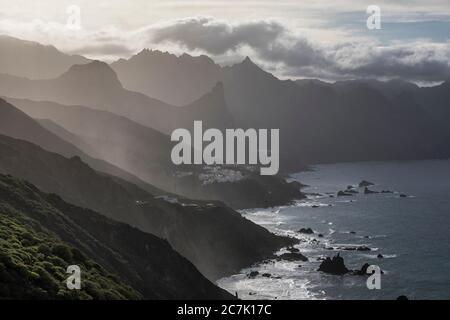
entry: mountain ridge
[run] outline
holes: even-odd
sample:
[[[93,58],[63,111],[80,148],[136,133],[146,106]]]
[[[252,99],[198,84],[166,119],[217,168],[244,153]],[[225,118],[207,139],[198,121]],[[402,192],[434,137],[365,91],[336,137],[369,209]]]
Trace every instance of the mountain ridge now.
[[[273,252],[284,246],[292,245],[296,240],[277,236],[244,218],[238,213],[219,202],[207,201],[196,201],[187,199],[170,197],[156,197],[126,181],[97,172],[77,158],[68,159],[45,150],[31,143],[0,135],[0,173],[9,174],[31,182],[45,192],[58,194],[66,201],[78,206],[94,210],[111,219],[129,224],[168,241],[176,251],[191,261],[203,275],[212,280],[234,273],[258,261],[272,256]]]
[[[45,194],[28,182],[0,174],[0,216],[4,215],[22,226],[26,231],[20,235],[22,249],[17,255],[17,249],[0,252],[0,283],[6,282],[8,287],[16,288],[17,292],[12,292],[0,284],[0,296],[11,298],[16,294],[22,299],[31,297],[19,293],[33,288],[32,284],[37,284],[42,289],[32,291],[32,298],[114,299],[232,299],[231,295],[216,287],[199,273],[191,263],[174,251],[166,241],[119,222],[113,221],[95,212],[68,204],[55,194]],[[82,290],[70,292],[65,288],[65,268],[76,263],[82,268],[81,277]],[[25,257],[26,251],[39,260],[21,272],[20,263],[15,256]],[[2,245],[14,244],[14,238],[1,232]],[[3,263],[7,264],[10,276],[5,278]],[[51,238],[43,242],[37,240],[38,234]],[[3,216],[0,222],[0,227],[8,222]],[[16,270],[23,275],[13,277]],[[120,281],[125,281],[130,287],[124,286]],[[106,274],[105,269],[115,275]],[[51,257],[52,251],[57,257]]]
[[[108,112],[81,106],[66,106],[51,102],[24,100],[7,98],[10,102],[34,118],[47,118],[57,123],[78,137],[71,137],[60,129],[54,132],[62,134],[62,138],[71,139],[84,151],[92,156],[96,155],[133,174],[143,180],[161,189],[190,198],[208,200],[220,200],[235,208],[268,207],[285,204],[304,197],[297,187],[286,182],[282,176],[271,177],[267,176],[261,177],[255,172],[243,166],[231,167],[229,172],[239,172],[243,179],[237,181],[216,183],[204,185],[201,177],[208,176],[213,178],[215,174],[208,172],[202,166],[190,165],[175,166],[172,162],[170,156],[174,142],[170,141],[170,137],[148,127],[143,126],[127,118]],[[227,174],[227,168],[216,173]],[[88,153],[95,149],[94,154]]]
[[[449,115],[445,107],[450,101],[447,83],[430,88],[422,87],[397,79],[384,82],[370,79],[339,81],[335,83],[326,83],[315,80],[281,80],[263,69],[246,57],[242,62],[226,67],[220,67],[220,75],[212,73],[206,78],[210,84],[219,80],[223,83],[225,91],[225,100],[236,127],[251,128],[280,128],[280,144],[284,146],[280,151],[281,169],[286,172],[293,172],[304,169],[303,165],[352,161],[437,158],[450,156],[445,121]],[[148,61],[135,68],[136,78],[141,74],[152,74],[151,69],[152,63]],[[429,146],[413,127],[424,129]],[[413,101],[398,97],[404,93],[413,96]],[[133,83],[128,74],[123,83]],[[126,62],[122,62],[122,69],[126,69]],[[146,90],[151,90],[152,81]],[[124,71],[118,72],[119,78]]]
[[[200,97],[191,103],[183,106],[174,106],[150,97],[138,92],[129,91],[123,87],[116,74],[106,63],[96,61],[86,64],[73,66],[62,75],[56,78],[43,80],[31,80],[10,75],[0,74],[0,95],[16,98],[27,99],[39,101],[52,101],[68,105],[82,105],[112,112],[129,118],[143,125],[148,126],[169,135],[175,128],[189,128],[195,120],[203,120],[205,127],[224,128],[233,126],[233,119],[227,108],[222,86],[216,83]]]
[[[3,99],[0,98],[0,133],[20,139],[26,140],[39,145],[49,151],[57,153],[67,157],[80,157],[97,170],[117,176],[130,181],[140,186],[150,192],[157,194],[166,194],[163,191],[156,188],[125,171],[103,160],[94,158],[58,136],[43,128],[40,124],[25,113]]]
[[[21,77],[32,79],[39,79],[57,77],[73,64],[87,63],[91,60],[79,55],[70,55],[62,52],[50,45],[43,45],[37,42],[24,40],[5,35],[0,35],[0,73],[5,73]]]

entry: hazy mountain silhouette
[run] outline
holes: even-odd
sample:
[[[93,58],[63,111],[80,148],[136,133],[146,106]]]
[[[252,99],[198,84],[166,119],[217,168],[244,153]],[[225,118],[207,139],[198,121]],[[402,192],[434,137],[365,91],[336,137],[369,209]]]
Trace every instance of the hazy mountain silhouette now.
[[[170,156],[172,144],[170,137],[150,128],[143,126],[124,117],[108,112],[80,106],[66,106],[51,102],[38,102],[27,100],[7,98],[13,104],[34,118],[47,118],[53,121],[47,124],[48,129],[92,156],[101,158],[134,174],[144,180],[162,189],[194,199],[211,199],[220,200],[236,208],[251,207],[265,207],[285,204],[295,199],[299,199],[303,197],[297,186],[285,182],[283,178],[277,177],[262,177],[257,173],[249,170],[242,166],[237,169],[245,175],[246,179],[227,183],[226,182],[204,185],[200,177],[206,173],[203,166],[188,165],[178,166],[173,165]]]
[[[190,260],[205,275],[210,279],[214,279],[237,272],[241,269],[269,256],[280,247],[292,244],[294,240],[277,236],[244,218],[238,213],[218,202],[206,202],[189,200],[172,196],[156,197],[133,184],[119,178],[95,171],[77,157],[67,158],[45,150],[31,143],[0,135],[0,172],[10,174],[29,181],[44,191],[59,194],[64,200],[76,205],[94,210],[112,219],[124,222],[169,241],[174,249]],[[135,246],[140,241],[131,241]]]
[[[77,147],[44,128],[35,120],[30,117],[22,111],[18,109],[4,100],[0,98],[0,134],[7,135],[19,139],[29,141],[38,145],[49,151],[57,153],[67,157],[79,157],[86,162],[96,170],[110,174],[125,179],[138,185],[146,190],[155,194],[165,194],[165,192],[147,183],[126,171],[103,160],[95,158],[89,154],[86,153]]]
[[[82,151],[91,156],[97,159],[102,158],[94,148],[79,136],[70,132],[52,120],[48,119],[35,119],[41,126],[50,132],[54,133],[55,135],[68,142]]]
[[[448,145],[449,137],[447,129],[441,126],[415,101],[406,95],[394,94],[395,89],[384,92],[362,83],[343,89],[337,86],[324,87],[313,84],[300,88],[300,98],[299,103],[303,117],[298,123],[300,133],[310,138],[310,142],[302,140],[307,162],[335,162],[342,161],[412,159],[437,158],[449,156],[450,152]]]
[[[34,79],[52,78],[58,76],[67,70],[71,65],[87,63],[91,60],[78,55],[69,55],[61,52],[52,46],[45,46],[36,42],[22,40],[4,35],[0,35],[0,73],[9,74]]]
[[[394,98],[403,93],[408,92],[413,92],[421,89],[417,85],[409,82],[398,79],[386,81],[381,81],[373,79],[364,79],[362,80],[357,80],[339,81],[331,85],[335,88],[344,92],[347,90],[354,89],[360,87],[368,87],[378,91],[383,94],[386,98],[390,99]]]
[[[418,104],[437,122],[442,126],[446,128],[450,128],[448,124],[450,117],[450,80],[447,80],[440,85],[432,87],[428,87],[420,88],[420,90],[407,91],[402,94],[414,100]]]
[[[165,135],[154,129],[139,124],[125,117],[109,112],[81,106],[67,106],[52,102],[44,101],[38,102],[27,100],[7,98],[10,102],[29,115],[36,119],[45,119],[39,121],[55,134],[76,146],[90,155],[98,155],[101,159],[105,159],[118,166],[130,169],[138,174],[144,180],[165,185],[166,179],[173,174],[175,170],[170,157],[172,145],[169,136]],[[168,181],[166,186],[170,186],[174,182]]]
[[[2,262],[2,285],[0,289],[0,297],[27,299],[196,299],[231,299],[231,295],[211,283],[187,260],[173,250],[167,242],[130,226],[107,218],[91,210],[82,208],[69,204],[54,194],[45,194],[29,183],[12,177],[0,174],[0,195],[2,240],[0,258]],[[67,291],[64,279],[68,276],[64,272],[68,266],[74,264],[80,266],[83,275],[82,290]],[[17,156],[14,140],[0,135],[0,147],[2,151],[2,159]],[[26,265],[26,273],[20,270]]]
[[[130,91],[123,88],[115,73],[106,63],[95,61],[84,65],[74,65],[66,72],[57,78],[45,80],[33,80],[7,75],[0,75],[0,94],[11,97],[39,100],[47,100],[69,105],[83,105],[113,112],[165,133],[170,133],[176,128],[191,128],[194,120],[203,120],[205,127],[225,128],[233,126],[233,120],[226,107],[224,96],[223,87],[219,82],[211,91],[192,103],[183,107],[173,106],[139,93]]]
[[[172,54],[155,50],[144,49],[139,53],[129,59],[121,59],[111,64],[111,66],[116,72],[125,88],[135,91],[141,92],[147,95],[174,105],[184,105],[193,102],[202,96],[207,92],[219,81],[220,77],[221,67],[214,63],[209,57],[205,56],[194,57],[188,54],[184,54],[178,57]]]
[[[281,150],[281,159],[283,168],[292,171],[301,168],[300,163],[311,163],[368,160],[413,159],[443,157],[450,156],[448,131],[439,118],[448,119],[445,106],[449,93],[444,85],[432,88],[420,88],[413,84],[400,80],[393,80],[385,82],[374,80],[365,80],[343,81],[333,84],[311,79],[306,79],[294,81],[282,80],[263,70],[248,57],[241,62],[229,67],[213,68],[221,72],[213,71],[208,78],[202,73],[204,83],[221,81],[224,86],[226,103],[237,127],[270,128],[280,128]],[[122,60],[120,64],[120,75],[124,74],[131,89],[150,92],[160,84],[156,85],[157,77],[148,82],[141,82],[141,87],[133,87],[133,70],[140,69],[135,80],[140,81],[146,73],[150,76],[155,65],[153,61],[161,53],[151,52],[151,54],[141,54],[139,59]],[[182,63],[182,59],[170,55],[171,71]],[[170,86],[171,81],[165,79],[166,92],[177,91],[176,87]],[[181,92],[186,102],[189,95]],[[166,78],[177,72],[165,73]],[[190,72],[196,75],[196,69]],[[213,69],[205,66],[205,70]]]
[[[298,94],[298,87],[295,83],[288,81],[281,81],[269,73],[264,71],[256,65],[247,57],[243,62],[230,67],[207,67],[191,70],[191,76],[196,78],[198,73],[202,73],[204,86],[211,85],[219,80],[224,84],[226,105],[233,118],[235,127],[276,128],[285,128],[286,124],[296,127],[295,120],[299,112],[290,115],[286,114],[295,109],[296,102],[295,98]],[[131,89],[141,89],[131,85],[140,81],[146,74],[149,78],[153,73],[153,69],[160,55],[167,55],[153,51],[149,53],[141,54],[138,58],[120,62],[120,69],[119,74],[126,74],[126,80]],[[283,136],[289,137],[293,131],[281,130],[282,148],[282,163],[284,167],[288,165],[297,169],[303,168],[298,160],[296,142],[297,136],[293,137],[292,143]],[[188,94],[181,92],[172,83],[176,82],[175,77],[166,80],[162,83],[155,85],[159,78],[154,76],[151,82],[142,82],[142,86],[147,86],[145,92],[151,92],[162,86],[166,86],[166,92],[179,92],[177,98],[186,103],[195,92]],[[168,55],[167,61],[172,61],[164,66],[172,70],[182,64],[184,60],[173,55]],[[190,57],[190,60],[197,60],[198,64],[205,59],[201,57]],[[141,71],[137,73],[135,80],[131,80],[135,74],[133,70],[137,69],[139,65]],[[204,76],[204,70],[213,70],[208,77]],[[166,78],[178,72],[165,73]],[[179,70],[187,70],[185,66]],[[209,61],[203,63],[210,65]],[[128,65],[130,69],[126,72]]]

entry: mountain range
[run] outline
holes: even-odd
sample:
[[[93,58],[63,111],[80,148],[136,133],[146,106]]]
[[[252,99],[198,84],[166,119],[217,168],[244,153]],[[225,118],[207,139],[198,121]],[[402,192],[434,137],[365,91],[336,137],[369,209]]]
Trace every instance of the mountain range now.
[[[86,64],[74,65],[61,75],[55,78],[47,79],[32,80],[7,74],[0,74],[0,94],[10,97],[30,99],[39,101],[43,100],[56,102],[68,105],[82,105],[112,112],[124,116],[141,124],[155,129],[169,135],[175,128],[191,128],[194,120],[203,120],[204,127],[223,128],[233,127],[233,120],[226,107],[222,85],[218,83],[200,98],[188,105],[182,107],[178,106],[173,106],[140,93],[134,92],[123,88],[116,74],[105,62],[94,61]]]
[[[227,169],[218,167],[212,173],[201,166],[191,165],[174,166],[171,162],[170,155],[173,144],[168,136],[156,130],[142,125],[122,116],[109,112],[81,106],[65,106],[57,103],[46,101],[39,102],[28,100],[7,98],[7,100],[32,117],[39,120],[41,124],[60,138],[70,142],[83,151],[93,157],[104,159],[149,183],[161,189],[190,198],[209,200],[220,200],[235,208],[243,208],[264,207],[282,205],[294,199],[300,199],[304,197],[297,186],[288,183],[281,177],[260,176],[259,173],[242,166]],[[207,179],[215,179],[224,172],[235,173],[243,178],[217,183],[207,183]],[[143,186],[147,190],[152,191],[147,186]]]
[[[122,178],[134,183],[148,191],[157,194],[165,194],[165,192],[156,188],[133,175],[103,160],[95,158],[83,152],[76,146],[61,138],[57,135],[45,129],[36,121],[15,107],[4,100],[0,98],[0,133],[12,137],[29,141],[39,145],[49,151],[55,152],[67,157],[79,157],[88,163],[96,170]]]
[[[61,52],[53,46],[45,45],[32,41],[27,41],[0,34],[0,67],[1,73],[10,74],[31,79],[41,79],[57,77],[67,70],[71,66],[75,64],[82,64],[90,62],[90,60],[80,55],[69,55]]]
[[[155,195],[126,180],[92,169],[77,156],[69,158],[46,150],[29,142],[1,135],[0,144],[0,173],[8,174],[29,181],[45,192],[58,194],[66,201],[78,206],[95,210],[115,220],[124,222],[169,241],[176,250],[191,261],[203,274],[212,279],[234,272],[258,260],[270,256],[274,250],[292,242],[292,240],[279,237],[245,219],[238,213],[218,202],[189,200],[175,195]],[[19,111],[23,118],[21,123],[27,123],[30,119]],[[15,126],[21,127],[19,120],[15,118]],[[38,126],[35,131],[46,131]],[[43,136],[36,132],[35,136]]]
[[[437,158],[450,156],[448,127],[441,119],[448,119],[449,87],[448,82],[429,88],[423,87],[401,80],[382,81],[374,80],[357,80],[328,83],[312,79],[296,80],[281,80],[262,69],[247,57],[241,63],[224,67],[219,66],[213,67],[211,60],[200,57],[177,56],[159,52],[146,50],[127,60],[120,60],[112,65],[125,87],[147,93],[151,92],[162,101],[169,98],[167,92],[174,92],[178,103],[185,103],[198,93],[193,89],[189,94],[178,90],[170,83],[175,83],[178,73],[174,71],[168,74],[158,83],[158,76],[147,82],[141,82],[140,88],[133,85],[146,74],[152,74],[156,67],[155,61],[159,62],[158,69],[185,70],[196,61],[197,68],[190,70],[190,74],[196,79],[200,73],[203,87],[211,86],[218,81],[223,83],[227,108],[232,116],[237,127],[250,128],[280,128],[280,138],[282,167],[289,172],[301,169],[301,164],[307,164],[348,161],[408,159]],[[166,91],[157,91],[158,86],[166,87]],[[205,71],[209,72],[209,76],[204,75]],[[171,79],[167,79],[171,75],[175,76]]]
[[[147,95],[174,105],[182,106],[190,103],[200,98],[214,86],[219,81],[222,68],[211,59],[204,55],[197,57],[185,54],[178,57],[172,54],[155,50],[145,49],[128,59],[121,59],[111,64],[112,69],[116,72],[122,83],[127,89],[143,93]],[[177,91],[172,89],[177,87]]]
[[[450,81],[431,87],[422,87],[400,80],[381,81],[370,79],[342,81],[327,83],[316,79],[282,80],[261,68],[248,57],[241,62],[230,66],[220,66],[206,56],[175,55],[146,49],[132,57],[108,64],[62,53],[53,47],[0,35],[0,148],[0,298],[83,299],[233,299],[232,295],[214,285],[213,281],[236,272],[261,260],[275,257],[273,252],[296,243],[295,239],[276,235],[244,218],[236,209],[280,206],[305,197],[300,183],[287,183],[285,174],[305,169],[310,164],[347,161],[446,158],[450,157],[450,129],[447,122],[450,116]],[[170,158],[170,133],[177,128],[191,129],[194,120],[203,120],[203,126],[221,129],[231,128],[280,129],[280,155],[282,174],[261,177],[254,166],[174,166]],[[86,274],[86,284],[80,292],[68,292],[63,285],[65,265],[79,264]]]

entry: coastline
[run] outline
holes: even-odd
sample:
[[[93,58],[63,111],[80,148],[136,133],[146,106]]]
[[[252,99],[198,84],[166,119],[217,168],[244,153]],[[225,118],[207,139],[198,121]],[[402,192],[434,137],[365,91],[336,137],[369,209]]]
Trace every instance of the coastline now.
[[[352,163],[315,166],[306,171],[291,176],[288,181],[299,181],[310,186],[301,189],[308,197],[289,205],[266,208],[240,210],[240,214],[277,235],[296,237],[300,242],[294,247],[310,261],[278,261],[274,259],[255,264],[232,276],[220,279],[216,284],[232,293],[237,291],[241,299],[395,299],[402,294],[410,298],[437,297],[448,291],[443,283],[436,283],[439,288],[434,289],[437,273],[436,266],[449,260],[439,255],[440,250],[430,241],[434,238],[446,238],[445,233],[420,234],[427,209],[433,205],[433,214],[442,217],[449,202],[442,197],[448,189],[448,180],[442,174],[450,165],[448,160],[427,160],[423,161]],[[358,277],[352,274],[337,276],[317,271],[324,258],[335,256],[339,253],[343,256],[347,269],[359,271],[365,263],[379,265],[383,273],[383,290],[367,290],[365,277]],[[428,254],[432,250],[435,261],[412,263],[418,257]],[[339,191],[346,191],[347,186],[352,184],[358,193],[338,197]],[[366,179],[373,182],[366,193],[364,187],[357,186]],[[419,250],[414,244],[419,234],[422,240],[423,250]],[[302,228],[312,228],[313,234],[302,234],[297,231]],[[280,255],[287,252],[285,248],[275,254]],[[434,226],[435,230],[443,227],[442,223]],[[421,288],[426,284],[428,291],[423,292]],[[416,274],[426,266],[427,270]],[[408,233],[410,229],[420,231]],[[436,207],[439,202],[444,207]],[[438,243],[447,243],[445,239]]]

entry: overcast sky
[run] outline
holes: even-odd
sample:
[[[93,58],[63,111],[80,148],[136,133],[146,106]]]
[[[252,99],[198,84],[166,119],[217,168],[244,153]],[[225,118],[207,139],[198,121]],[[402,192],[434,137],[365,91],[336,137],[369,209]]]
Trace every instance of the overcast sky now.
[[[0,33],[53,45],[63,51],[108,61],[130,56],[144,48],[162,49],[176,53],[207,54],[219,63],[226,64],[236,62],[248,55],[256,62],[283,78],[315,77],[327,80],[368,77],[385,78],[400,78],[421,82],[441,81],[450,77],[450,0],[299,0],[295,1],[179,0],[88,1],[44,0],[0,0]],[[381,10],[381,30],[369,30],[365,24],[369,14],[365,11],[369,5],[378,5]],[[67,7],[77,5],[81,11],[81,30],[67,29]]]

